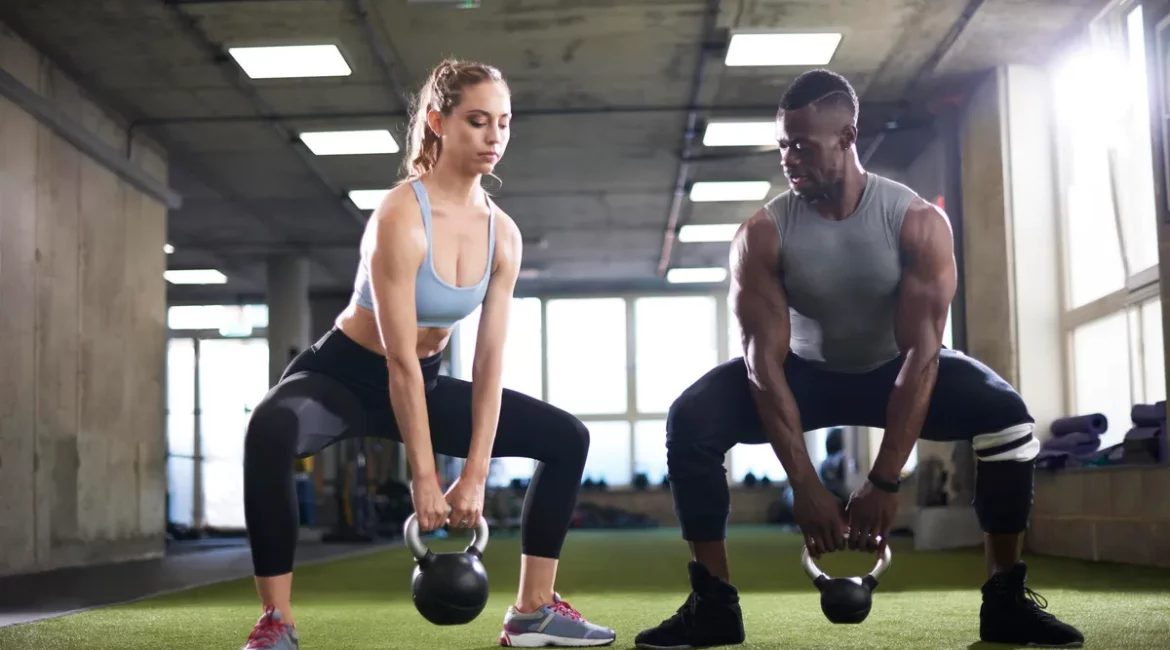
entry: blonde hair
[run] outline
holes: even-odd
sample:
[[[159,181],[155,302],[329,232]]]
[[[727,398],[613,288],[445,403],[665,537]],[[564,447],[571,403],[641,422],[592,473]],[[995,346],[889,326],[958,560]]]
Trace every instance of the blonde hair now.
[[[497,68],[483,63],[446,59],[435,67],[417,96],[411,119],[407,151],[403,159],[404,183],[417,179],[434,169],[441,153],[441,140],[428,126],[427,117],[430,110],[435,110],[446,116],[460,104],[464,89],[488,81],[499,82],[507,86],[506,80]]]

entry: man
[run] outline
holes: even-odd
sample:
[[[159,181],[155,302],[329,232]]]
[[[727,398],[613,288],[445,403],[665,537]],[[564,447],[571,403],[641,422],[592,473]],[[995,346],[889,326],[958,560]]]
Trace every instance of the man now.
[[[727,451],[737,443],[770,443],[787,472],[794,490],[794,514],[812,557],[849,548],[871,552],[881,549],[895,516],[900,474],[917,439],[971,441],[978,460],[974,507],[985,536],[989,578],[983,586],[979,633],[982,641],[1053,647],[1079,647],[1084,639],[1078,631],[1045,612],[1025,585],[1026,567],[1020,558],[1021,540],[1031,510],[1034,462],[1040,446],[1032,434],[1033,420],[1018,393],[984,364],[940,345],[957,277],[950,226],[944,213],[906,187],[862,169],[856,152],[858,103],[852,85],[835,73],[817,69],[801,75],[782,96],[777,118],[777,137],[790,190],[776,197],[743,224],[731,245],[732,301],[742,332],[744,356],[715,367],[686,390],[671,407],[667,423],[668,470],[675,508],[694,560],[688,564],[692,593],[674,616],[635,638],[639,648],[705,647],[743,643],[745,637],[737,591],[731,583],[725,543],[729,498],[723,462]],[[867,480],[844,509],[818,478],[803,442],[803,430],[850,425],[885,428],[883,441]]]

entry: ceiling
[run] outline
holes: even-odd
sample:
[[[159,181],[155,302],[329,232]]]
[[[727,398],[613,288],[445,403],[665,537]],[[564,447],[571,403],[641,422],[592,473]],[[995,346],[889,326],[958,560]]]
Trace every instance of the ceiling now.
[[[845,34],[829,67],[849,77],[862,97],[861,150],[885,132],[867,164],[878,171],[905,169],[932,132],[927,98],[959,88],[995,64],[1040,62],[1106,3],[1101,0],[482,0],[480,8],[462,10],[398,0],[4,0],[0,19],[70,73],[90,92],[170,151],[170,185],[183,196],[183,206],[169,214],[170,268],[218,268],[230,278],[226,285],[169,287],[174,302],[264,299],[266,255],[300,253],[311,259],[311,284],[316,293],[346,293],[351,286],[358,240],[365,217],[345,196],[350,189],[385,188],[396,180],[401,154],[316,157],[296,141],[301,131],[388,127],[401,144],[406,128],[405,99],[444,55],[486,61],[503,69],[512,90],[515,118],[509,151],[496,169],[504,185],[493,189],[498,203],[516,220],[526,240],[524,292],[661,288],[666,232],[687,223],[733,223],[746,218],[759,203],[672,203],[676,188],[703,180],[768,180],[771,196],[786,188],[774,151],[700,146],[704,121],[725,117],[770,119],[782,90],[803,68],[726,66],[723,59],[731,29],[831,29]],[[223,52],[228,45],[337,43],[353,71],[347,78],[249,80]],[[668,263],[672,267],[727,265],[727,243],[672,243]],[[684,137],[693,116],[695,138]]]

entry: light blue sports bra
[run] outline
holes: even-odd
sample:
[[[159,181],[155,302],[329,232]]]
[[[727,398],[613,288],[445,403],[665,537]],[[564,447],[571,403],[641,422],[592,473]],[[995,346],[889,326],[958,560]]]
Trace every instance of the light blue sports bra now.
[[[418,325],[422,327],[450,328],[474,311],[484,300],[493,265],[495,245],[494,209],[489,216],[488,254],[486,272],[476,285],[460,287],[447,283],[438,276],[433,266],[432,213],[428,195],[421,181],[415,180],[411,184],[420,206],[427,242],[426,255],[416,274],[415,296]],[[358,265],[354,288],[355,303],[369,310],[374,310],[370,281],[369,261],[364,253]]]

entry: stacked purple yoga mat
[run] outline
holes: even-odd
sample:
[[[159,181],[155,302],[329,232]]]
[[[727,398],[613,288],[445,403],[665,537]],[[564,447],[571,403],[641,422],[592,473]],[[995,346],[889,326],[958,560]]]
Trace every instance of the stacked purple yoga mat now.
[[[1121,445],[1121,464],[1154,464],[1166,462],[1168,458],[1168,447],[1166,421],[1166,402],[1162,401],[1155,404],[1143,404],[1135,405],[1131,412],[1131,418],[1135,427],[1130,429]]]
[[[1131,410],[1131,427],[1122,442],[1104,449],[1100,449],[1101,437],[1108,429],[1109,421],[1103,414],[1091,414],[1062,418],[1054,421],[1050,428],[1052,437],[1043,444],[1037,459],[1037,468],[1054,469],[1073,467],[1111,465],[1140,465],[1166,462],[1168,458],[1166,423],[1166,402],[1162,401],[1155,404],[1137,404]]]
[[[1053,421],[1050,430],[1052,437],[1042,445],[1037,461],[1037,468],[1052,469],[1082,466],[1092,464],[1098,457],[1101,435],[1108,430],[1108,420],[1105,415],[1097,413],[1061,418]]]

